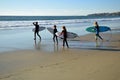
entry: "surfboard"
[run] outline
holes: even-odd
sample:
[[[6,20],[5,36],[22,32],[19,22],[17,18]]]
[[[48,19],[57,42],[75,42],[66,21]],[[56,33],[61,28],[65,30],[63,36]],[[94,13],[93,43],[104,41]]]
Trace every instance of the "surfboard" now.
[[[101,32],[105,32],[111,30],[110,27],[104,26],[99,26],[99,31]],[[96,32],[95,27],[96,26],[92,26],[87,28],[86,27],[86,31],[95,33]]]
[[[52,35],[53,33],[53,31],[54,29],[50,27],[48,27],[47,29]]]
[[[74,38],[79,36],[75,33],[71,32],[67,32],[67,38]],[[53,30],[55,29],[48,27],[50,28],[47,28],[48,31],[52,34],[53,34]],[[57,32],[56,35],[61,38],[63,38],[63,35],[60,35],[61,32]]]
[[[39,27],[39,31],[43,31],[45,28],[46,27]],[[35,32],[35,28],[33,28],[32,31]]]
[[[59,35],[61,34],[61,32],[57,32],[55,33],[58,37],[63,38],[63,35]]]

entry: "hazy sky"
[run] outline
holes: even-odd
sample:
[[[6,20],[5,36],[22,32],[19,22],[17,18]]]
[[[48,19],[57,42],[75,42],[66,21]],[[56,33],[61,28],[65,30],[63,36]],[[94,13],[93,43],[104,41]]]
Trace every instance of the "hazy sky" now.
[[[120,0],[0,0],[0,15],[38,15],[42,16],[47,15],[49,16],[50,15],[54,16],[59,15],[85,15],[95,13],[109,12],[113,12],[120,11]]]

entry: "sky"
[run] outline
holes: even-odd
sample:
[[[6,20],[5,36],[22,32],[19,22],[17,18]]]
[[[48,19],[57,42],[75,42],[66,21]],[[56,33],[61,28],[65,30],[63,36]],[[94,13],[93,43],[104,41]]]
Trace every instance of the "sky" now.
[[[0,0],[0,15],[14,15],[31,16],[67,16],[65,15],[72,16],[77,16],[81,15],[79,16],[86,15],[95,13],[112,12],[116,12],[120,11],[120,0]]]

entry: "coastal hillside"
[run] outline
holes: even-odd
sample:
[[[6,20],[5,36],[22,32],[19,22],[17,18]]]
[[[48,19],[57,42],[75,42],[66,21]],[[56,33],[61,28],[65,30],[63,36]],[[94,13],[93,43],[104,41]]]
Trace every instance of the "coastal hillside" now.
[[[21,21],[30,20],[28,21],[33,20],[61,20],[74,19],[88,19],[101,18],[109,18],[120,17],[120,12],[116,12],[112,13],[101,13],[89,14],[85,16],[80,15],[82,16],[79,15],[75,16],[76,15],[72,16],[0,16],[0,21]]]
[[[89,17],[120,17],[120,12],[114,12],[112,13],[98,13],[86,15]]]

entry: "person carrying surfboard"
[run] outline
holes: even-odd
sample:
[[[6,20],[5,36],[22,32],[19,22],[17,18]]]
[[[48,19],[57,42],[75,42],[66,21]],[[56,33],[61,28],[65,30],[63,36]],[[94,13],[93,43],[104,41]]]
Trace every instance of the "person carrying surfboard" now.
[[[96,34],[95,39],[97,44],[97,41],[99,37],[103,42],[103,38],[99,35],[99,31],[100,32],[98,23],[96,21],[94,22]]]
[[[60,35],[63,35],[63,49],[64,47],[66,42],[67,49],[68,48],[69,48],[67,40],[67,31],[65,26],[62,27],[63,29]]]
[[[58,26],[54,25],[53,28],[54,26],[53,33],[53,39],[54,43],[57,42],[57,46],[58,44],[58,39],[56,33],[57,32],[58,32],[56,27]],[[56,41],[55,40],[56,38]]]
[[[33,22],[33,24],[35,27],[34,36],[34,40],[36,40],[36,33],[37,35],[40,39],[41,42],[41,36],[39,34],[39,27],[38,22]]]

